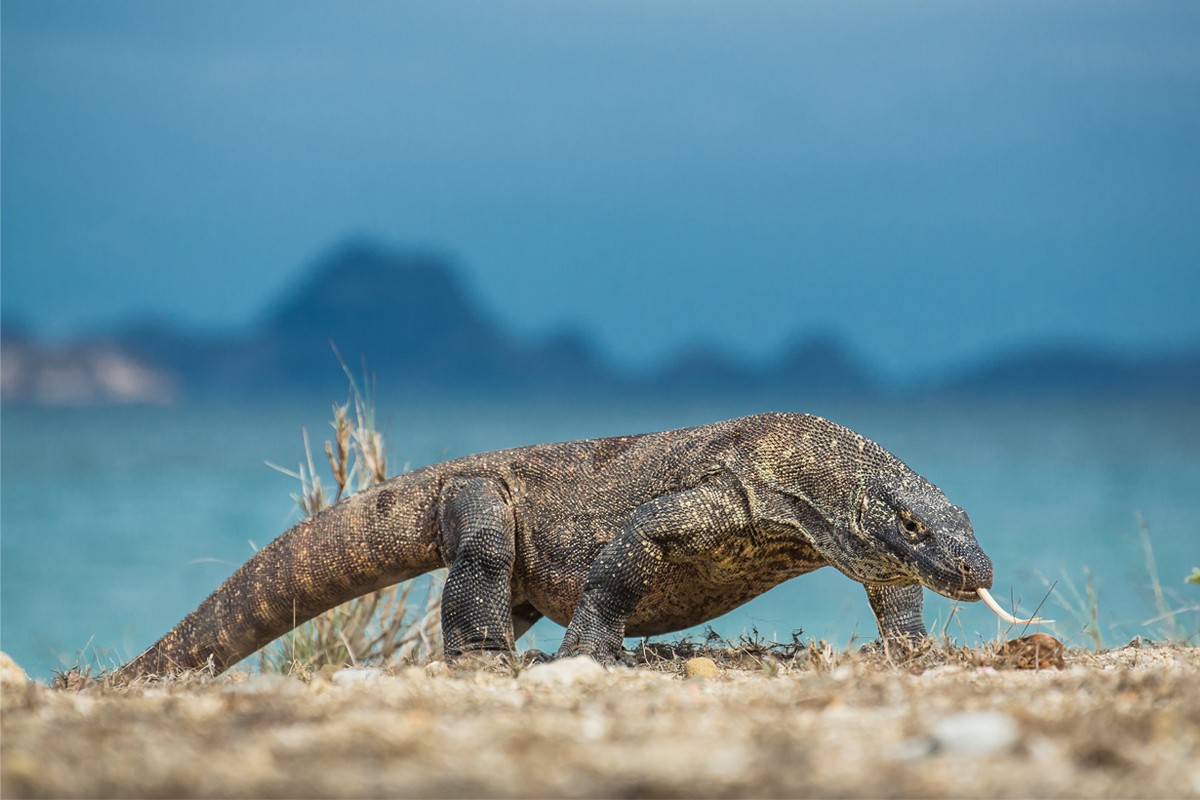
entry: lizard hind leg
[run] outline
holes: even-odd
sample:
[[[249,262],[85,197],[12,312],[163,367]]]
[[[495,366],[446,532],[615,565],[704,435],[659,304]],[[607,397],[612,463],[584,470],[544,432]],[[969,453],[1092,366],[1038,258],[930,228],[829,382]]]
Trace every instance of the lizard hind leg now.
[[[485,478],[456,478],[446,482],[441,495],[440,522],[442,551],[449,568],[442,599],[442,626],[446,657],[454,658],[470,652],[512,652],[515,640],[512,607],[512,573],[515,560],[515,522],[505,489],[498,482]]]

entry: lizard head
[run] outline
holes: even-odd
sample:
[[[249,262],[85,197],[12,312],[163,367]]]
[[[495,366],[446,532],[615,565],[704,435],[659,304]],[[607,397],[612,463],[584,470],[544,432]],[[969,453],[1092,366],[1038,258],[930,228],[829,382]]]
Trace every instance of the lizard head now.
[[[954,600],[973,601],[984,599],[977,591],[991,588],[993,577],[992,563],[975,538],[969,517],[937,488],[880,445],[833,422],[814,416],[771,415],[768,435],[761,436],[752,466],[755,478],[775,490],[777,496],[790,498],[785,513],[773,512],[775,520],[793,515],[818,553],[845,575],[864,584],[920,584]]]
[[[856,543],[855,578],[863,582],[880,584],[917,582],[942,595],[960,601],[980,600],[977,590],[991,588],[993,578],[992,563],[975,538],[969,517],[963,509],[951,503],[938,488],[902,464],[897,463],[882,476],[869,479],[861,486],[856,512],[850,521],[851,540]]]

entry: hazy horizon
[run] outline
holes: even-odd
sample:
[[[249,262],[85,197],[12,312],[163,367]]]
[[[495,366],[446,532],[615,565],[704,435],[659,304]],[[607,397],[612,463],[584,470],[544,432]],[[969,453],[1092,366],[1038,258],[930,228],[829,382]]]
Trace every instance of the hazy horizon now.
[[[7,2],[3,6],[3,315],[58,338],[145,313],[206,329],[244,328],[331,247],[351,236],[445,251],[455,260],[477,300],[506,326],[529,336],[567,325],[584,330],[618,363],[644,367],[698,343],[759,361],[799,332],[832,332],[885,373],[939,369],[1033,342],[1094,342],[1128,352],[1187,348],[1200,342],[1200,103],[1200,7],[1186,4],[783,4],[429,5],[282,3]]]

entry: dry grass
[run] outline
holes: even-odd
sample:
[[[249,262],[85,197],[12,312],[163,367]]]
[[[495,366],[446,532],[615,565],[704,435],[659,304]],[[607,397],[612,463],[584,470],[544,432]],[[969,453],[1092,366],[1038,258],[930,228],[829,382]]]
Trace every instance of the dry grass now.
[[[795,634],[785,643],[762,637],[755,628],[731,641],[708,627],[703,640],[684,639],[664,642],[644,641],[624,659],[624,666],[678,672],[686,661],[695,658],[708,658],[724,669],[759,671],[771,676],[797,671],[828,672],[845,666],[861,666],[874,669],[904,671],[915,674],[939,667],[998,669],[1043,669],[1062,668],[1069,653],[1081,656],[1086,650],[1068,650],[1052,637],[1040,634],[986,643],[973,647],[958,645],[948,638],[938,639],[931,638],[911,643],[901,642],[840,649],[823,640],[803,640]]]
[[[1187,645],[1200,644],[1200,599],[1195,591],[1185,594],[1163,586],[1152,544],[1149,525],[1139,513],[1136,518],[1138,530],[1138,544],[1146,577],[1146,588],[1153,600],[1155,615],[1141,622],[1141,628],[1155,640]],[[1096,650],[1102,650],[1107,644],[1104,633],[1106,627],[1102,618],[1100,596],[1089,568],[1083,567],[1084,582],[1082,590],[1064,569],[1058,581],[1052,582],[1044,576],[1040,576],[1051,598],[1066,614],[1054,614],[1068,620],[1072,628],[1091,641]],[[1194,567],[1191,575],[1184,577],[1182,582],[1200,585],[1200,569]]]
[[[793,797],[797,796],[1054,797],[1179,797],[1200,794],[1200,650],[1175,646],[1132,646],[1109,652],[1069,651],[1063,669],[1017,670],[995,649],[930,645],[905,654],[840,652],[820,643],[750,641],[731,648],[709,641],[643,654],[649,667],[605,670],[587,661],[562,661],[513,672],[449,670],[441,663],[388,670],[350,670],[306,676],[234,674],[118,689],[88,682],[67,693],[30,683],[7,682],[0,700],[0,793],[5,797],[532,797]],[[684,678],[685,664],[702,652],[721,664],[706,678]]]
[[[407,582],[349,601],[296,628],[260,652],[258,661],[261,671],[280,673],[307,673],[328,666],[404,663],[433,658],[441,654],[440,598],[443,575],[436,574],[428,579]],[[325,441],[324,448],[335,492],[330,499],[314,462],[307,431],[302,430],[305,457],[295,472],[273,465],[270,466],[300,481],[300,491],[292,496],[303,514],[310,518],[350,494],[387,480],[387,442],[377,423],[373,388],[364,395],[347,368],[352,400],[332,407],[333,438]]]

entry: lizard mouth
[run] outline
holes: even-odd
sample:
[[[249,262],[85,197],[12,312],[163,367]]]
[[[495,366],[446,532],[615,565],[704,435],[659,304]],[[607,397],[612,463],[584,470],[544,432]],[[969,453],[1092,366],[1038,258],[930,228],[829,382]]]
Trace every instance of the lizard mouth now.
[[[979,589],[986,591],[991,588],[991,561],[984,555],[970,559],[959,554],[947,554],[940,558],[918,559],[914,565],[917,579],[926,587],[949,599],[967,603],[979,602],[980,598]]]
[[[977,602],[981,599],[977,589],[947,588],[936,586],[923,582],[926,587],[950,599],[962,602]]]
[[[919,564],[916,571],[918,581],[928,588],[950,599],[963,602],[978,602],[981,598],[980,589],[986,590],[993,584],[990,564],[984,569],[971,570],[965,559],[958,558],[953,566],[949,568],[939,563]]]
[[[1026,619],[1018,618],[1003,608],[991,594],[987,588],[981,586],[971,590],[958,588],[946,589],[930,585],[922,581],[923,585],[951,599],[962,602],[977,602],[982,600],[989,610],[1006,623],[1017,625],[1038,624],[1050,624],[1055,621],[1034,616]]]

